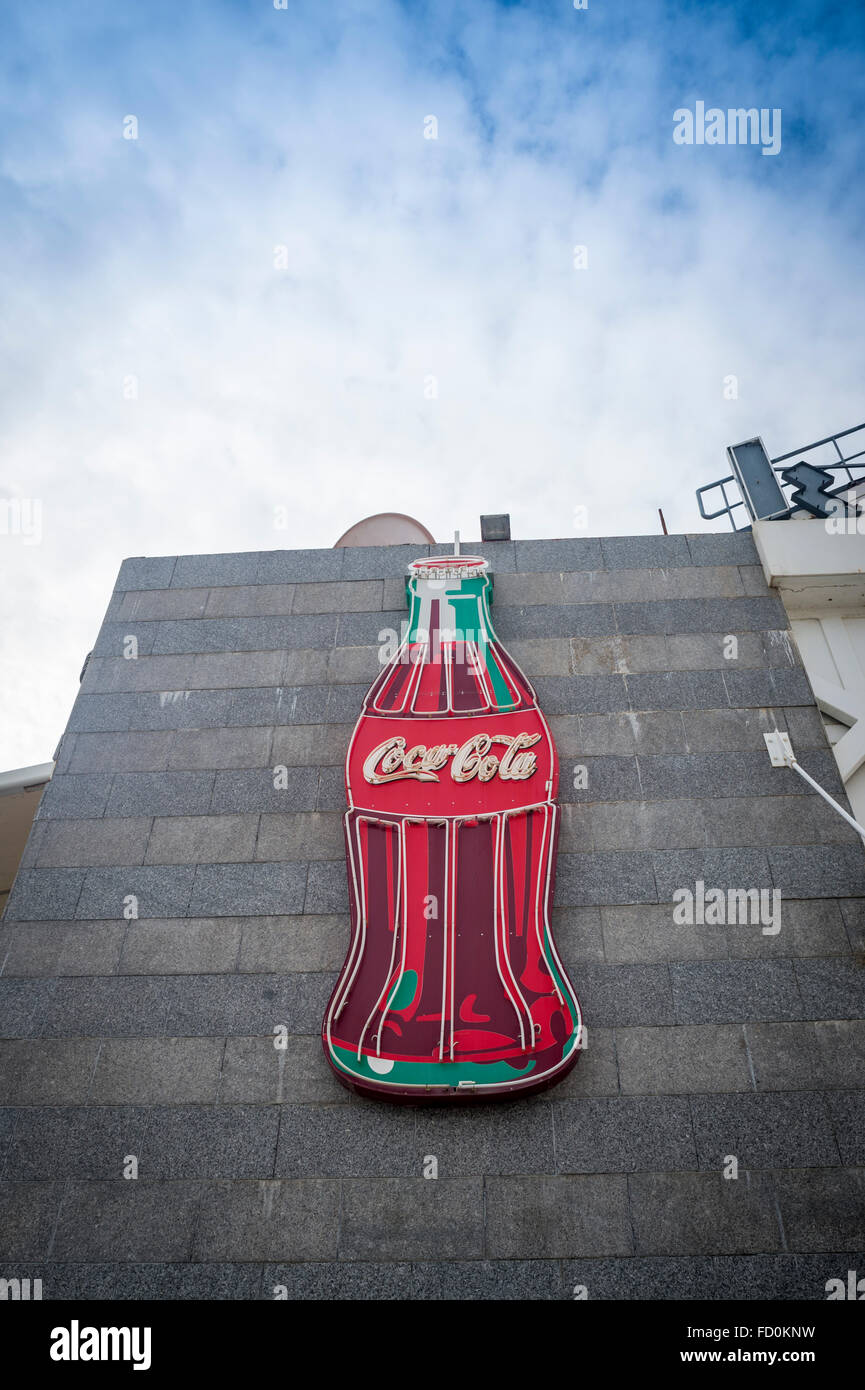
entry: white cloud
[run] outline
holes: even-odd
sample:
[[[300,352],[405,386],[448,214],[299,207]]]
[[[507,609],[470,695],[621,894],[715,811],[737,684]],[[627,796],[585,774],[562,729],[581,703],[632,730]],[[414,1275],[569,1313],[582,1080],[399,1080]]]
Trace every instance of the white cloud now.
[[[350,3],[280,12],[193,7],[171,22],[96,9],[49,24],[31,12],[18,39],[32,69],[14,82],[0,173],[6,187],[3,266],[3,493],[43,499],[45,541],[27,550],[16,537],[1,538],[4,687],[0,767],[44,761],[58,741],[121,560],[124,556],[330,545],[350,523],[377,509],[414,513],[440,537],[476,534],[479,512],[509,510],[517,536],[569,535],[576,504],[588,506],[590,534],[656,532],[660,505],[672,530],[700,530],[693,489],[725,472],[724,445],[758,432],[779,452],[860,420],[862,268],[846,171],[855,154],[843,124],[847,62],[805,44],[764,60],[758,45],[742,45],[730,23],[682,14],[673,30],[592,9],[563,17],[478,0],[469,9]],[[721,104],[784,105],[785,149],[772,161],[747,148],[695,149],[672,145],[672,111],[693,93]],[[790,107],[807,73],[821,78],[831,152],[808,157],[812,112]],[[684,65],[696,28],[714,57]],[[273,531],[274,506],[291,504],[291,530]],[[122,140],[122,117],[139,116],[140,140]],[[574,244],[588,245],[588,270],[573,269]],[[739,400],[723,400],[723,377],[738,377]],[[439,140],[423,139],[424,116],[437,115]],[[123,399],[127,377],[137,378],[138,399]],[[438,398],[424,398],[427,376],[438,378]],[[287,268],[274,268],[276,246],[287,247]]]

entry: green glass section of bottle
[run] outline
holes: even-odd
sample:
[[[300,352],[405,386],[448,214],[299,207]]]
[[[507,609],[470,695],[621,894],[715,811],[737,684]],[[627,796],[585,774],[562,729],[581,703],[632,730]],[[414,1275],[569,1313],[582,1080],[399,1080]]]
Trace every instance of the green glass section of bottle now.
[[[390,996],[386,1002],[385,1012],[399,1012],[408,1008],[414,1000],[417,989],[418,981],[417,971],[408,970],[396,981]]]
[[[491,576],[485,575],[459,581],[457,587],[442,589],[441,596],[452,608],[456,616],[456,631],[458,639],[471,641],[475,643],[487,674],[495,708],[502,710],[513,709],[517,703],[497,660],[493,644],[498,642],[490,617],[489,604],[492,589]],[[410,605],[410,612],[406,641],[410,644],[428,640],[429,634],[422,625],[423,599],[417,588],[419,577],[412,576],[407,583]]]
[[[355,1079],[402,1086],[457,1087],[461,1081],[470,1081],[478,1085],[501,1085],[528,1077],[535,1069],[536,1063],[532,1060],[523,1068],[516,1068],[502,1061],[488,1063],[437,1061],[394,1061],[391,1069],[385,1073],[375,1070],[370,1064],[369,1058],[333,1043],[330,1053],[339,1069]]]

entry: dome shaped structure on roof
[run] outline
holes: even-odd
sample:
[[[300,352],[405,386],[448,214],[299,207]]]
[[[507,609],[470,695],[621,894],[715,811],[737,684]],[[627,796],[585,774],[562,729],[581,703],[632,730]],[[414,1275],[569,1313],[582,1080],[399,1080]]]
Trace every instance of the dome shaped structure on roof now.
[[[367,517],[351,526],[335,543],[334,548],[342,547],[414,544],[424,546],[435,543],[434,538],[428,529],[412,517],[398,513],[381,513]]]

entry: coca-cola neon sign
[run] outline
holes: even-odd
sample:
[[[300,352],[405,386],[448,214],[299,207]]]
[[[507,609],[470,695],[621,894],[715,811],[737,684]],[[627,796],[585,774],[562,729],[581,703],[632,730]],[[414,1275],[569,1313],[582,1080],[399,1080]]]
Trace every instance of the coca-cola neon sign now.
[[[504,780],[524,780],[532,776],[537,767],[537,755],[519,751],[530,747],[540,739],[539,733],[523,733],[516,735],[478,733],[460,746],[454,743],[434,745],[428,748],[420,743],[406,751],[406,738],[401,735],[391,737],[372,750],[363,765],[363,775],[367,782],[378,785],[387,782],[412,778],[423,781],[439,781],[439,772],[452,757],[451,776],[456,782],[466,782],[477,776],[481,782],[489,781],[497,774]],[[501,757],[489,751],[493,743],[506,745]]]
[[[529,682],[495,636],[489,613],[490,579],[483,558],[446,557],[414,562],[409,568],[410,616],[404,640],[366,696],[347,754],[345,834],[351,915],[350,945],[321,1028],[325,1052],[340,1081],[354,1090],[384,1098],[450,1100],[529,1093],[557,1082],[578,1059],[582,1027],[579,1003],[556,949],[549,922],[558,832],[556,747]]]

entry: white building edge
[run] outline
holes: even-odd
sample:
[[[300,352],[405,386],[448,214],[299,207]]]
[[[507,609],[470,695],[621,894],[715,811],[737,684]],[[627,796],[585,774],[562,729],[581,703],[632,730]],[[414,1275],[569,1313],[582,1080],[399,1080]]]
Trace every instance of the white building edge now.
[[[854,817],[865,825],[865,515],[845,518],[794,517],[786,521],[757,520],[752,523],[754,539],[768,583],[777,590],[784,603],[799,652],[824,721]],[[855,530],[837,529],[857,524]]]
[[[770,459],[760,437],[727,448],[731,474],[696,490],[699,510],[706,521],[725,516],[733,527],[750,524],[767,582],[781,597],[856,820],[865,825],[865,423]],[[707,494],[722,504],[707,512],[703,500]]]

